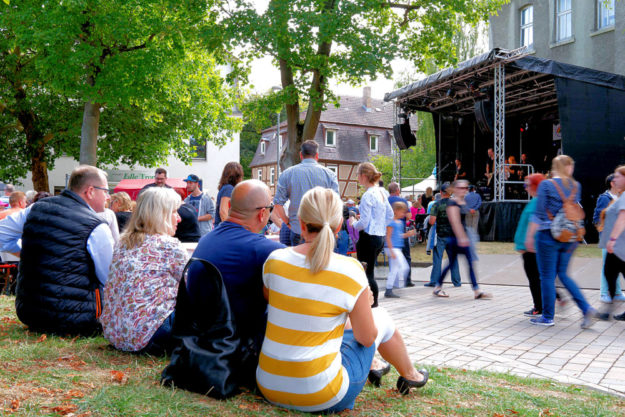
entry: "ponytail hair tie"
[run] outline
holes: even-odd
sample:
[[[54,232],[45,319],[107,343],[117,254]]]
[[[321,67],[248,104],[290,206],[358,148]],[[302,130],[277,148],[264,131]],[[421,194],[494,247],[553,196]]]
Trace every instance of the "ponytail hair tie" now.
[[[323,227],[328,226],[329,226],[329,221],[328,223],[327,221],[323,223]]]

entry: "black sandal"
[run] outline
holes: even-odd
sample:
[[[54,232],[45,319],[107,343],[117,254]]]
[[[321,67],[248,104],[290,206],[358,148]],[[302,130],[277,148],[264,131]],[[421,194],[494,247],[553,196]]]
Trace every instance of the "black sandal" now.
[[[420,369],[419,371],[423,376],[423,381],[415,381],[409,380],[401,376],[397,379],[397,388],[399,392],[403,395],[409,394],[411,388],[419,388],[425,386],[429,379],[429,372],[425,369]]]

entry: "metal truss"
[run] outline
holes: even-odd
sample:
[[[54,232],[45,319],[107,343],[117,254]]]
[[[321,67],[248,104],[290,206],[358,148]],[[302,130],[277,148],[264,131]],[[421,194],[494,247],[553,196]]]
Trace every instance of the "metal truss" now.
[[[503,201],[505,197],[505,111],[506,104],[505,101],[505,65],[502,61],[494,69],[494,162],[494,201]]]
[[[392,168],[392,181],[397,183],[401,185],[401,152],[396,143],[394,137],[391,141]]]

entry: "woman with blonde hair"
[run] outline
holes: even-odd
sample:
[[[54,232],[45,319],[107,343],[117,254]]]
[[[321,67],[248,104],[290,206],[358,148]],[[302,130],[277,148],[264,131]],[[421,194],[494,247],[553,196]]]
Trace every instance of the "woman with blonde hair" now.
[[[132,201],[130,197],[127,193],[122,191],[111,195],[110,208],[114,212],[117,219],[118,227],[121,234],[123,232],[124,228],[131,216],[132,212]]]
[[[537,194],[537,205],[528,230],[525,245],[525,251],[536,253],[538,267],[540,275],[542,303],[542,316],[529,319],[532,324],[543,326],[553,326],[556,295],[555,284],[556,275],[571,295],[583,314],[583,319],[581,325],[584,329],[590,327],[598,316],[597,311],[588,303],[576,284],[568,275],[567,271],[569,262],[578,243],[577,241],[563,242],[555,239],[552,234],[552,221],[563,207],[566,200],[578,205],[581,198],[581,185],[573,179],[574,163],[573,159],[566,155],[559,155],[552,160],[551,179],[543,181],[539,184]]]
[[[267,400],[279,406],[310,412],[336,412],[353,408],[355,399],[366,383],[376,347],[382,357],[396,367],[400,375],[396,386],[402,394],[408,394],[411,387],[422,387],[428,380],[427,370],[417,371],[410,361],[402,338],[387,313],[381,307],[372,312],[367,278],[360,263],[352,258],[334,253],[335,237],[343,221],[341,200],[332,190],[316,187],[303,195],[298,215],[305,244],[277,250],[268,257],[263,270],[264,292],[268,300],[268,320],[256,375],[259,388]]]
[[[378,185],[381,174],[372,163],[366,162],[359,165],[357,171],[359,184],[366,189],[359,206],[360,213],[356,222],[350,217],[352,227],[360,232],[356,248],[358,261],[366,263],[366,274],[374,299],[372,307],[378,307],[378,287],[374,275],[374,268],[376,260],[383,247],[386,234],[386,228],[393,218],[393,211],[386,195]]]
[[[157,355],[172,349],[171,329],[173,322],[175,303],[179,281],[184,267],[188,259],[187,252],[178,239],[173,237],[180,219],[177,210],[181,202],[180,196],[172,189],[151,186],[138,196],[137,206],[120,238],[119,245],[115,248],[109,272],[109,276],[104,288],[103,312],[100,318],[103,328],[103,335],[118,349],[128,351],[146,351]]]

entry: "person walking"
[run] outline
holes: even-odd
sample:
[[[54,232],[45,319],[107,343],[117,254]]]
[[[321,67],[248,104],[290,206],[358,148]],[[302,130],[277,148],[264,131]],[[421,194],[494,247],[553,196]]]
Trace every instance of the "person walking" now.
[[[390,205],[392,206],[395,202],[401,202],[405,205],[407,209],[404,220],[402,233],[406,233],[406,223],[411,220],[411,214],[408,208],[409,204],[407,200],[401,197],[401,190],[399,184],[395,182],[390,182],[388,189],[389,194],[388,199]],[[408,274],[405,278],[405,287],[412,287],[415,285],[411,279],[411,266],[412,262],[411,258],[410,245],[408,236],[413,236],[416,234],[414,233],[408,235],[404,238],[404,242],[401,247],[404,258],[408,267]]]
[[[434,296],[447,298],[448,296],[442,289],[443,282],[447,272],[454,267],[457,267],[459,253],[466,257],[469,268],[470,278],[475,299],[491,299],[492,295],[488,293],[481,291],[477,279],[473,266],[473,252],[471,248],[471,243],[466,230],[466,215],[469,211],[464,198],[468,190],[468,181],[464,180],[458,180],[453,183],[454,196],[448,200],[446,207],[447,214],[453,234],[449,238],[447,244],[449,248],[448,252],[449,263],[441,273],[433,292]]]
[[[595,209],[593,213],[593,224],[601,235],[604,222],[602,221],[601,214],[610,204],[617,199],[623,190],[619,190],[616,186],[614,179],[615,173],[608,175],[605,182],[608,189],[598,197]],[[601,268],[600,301],[604,303],[611,303],[612,299],[609,295],[608,286],[603,267]],[[614,299],[617,301],[625,301],[625,297],[622,293],[620,282],[617,278]],[[602,249],[603,266],[604,267],[607,254],[606,249]]]
[[[622,232],[625,230],[625,193],[621,193],[625,188],[625,165],[618,166],[613,175],[613,180],[615,191],[620,191],[620,196],[605,210],[604,225],[603,229],[600,235],[599,247],[606,251],[604,266],[604,273],[607,283],[611,301],[608,305],[608,310],[601,315],[601,319],[608,319],[613,309],[613,302],[617,300],[617,282],[620,274],[625,275],[625,233]],[[614,316],[615,320],[625,321],[625,312]]]
[[[584,329],[590,327],[598,316],[597,311],[588,303],[576,284],[568,275],[567,271],[569,263],[578,242],[562,242],[554,238],[551,231],[553,219],[563,207],[565,200],[570,200],[573,204],[578,204],[581,197],[581,185],[573,179],[574,163],[573,159],[565,154],[553,158],[551,170],[552,179],[543,182],[538,186],[537,195],[537,206],[531,221],[525,243],[526,251],[537,253],[537,262],[540,274],[542,302],[542,316],[529,319],[531,324],[543,326],[553,326],[556,295],[555,286],[555,277],[559,277],[561,282],[570,294],[582,312],[583,318],[581,325]]]
[[[375,263],[379,254],[383,248],[387,224],[393,219],[393,212],[386,196],[378,185],[381,174],[372,163],[366,162],[358,165],[357,176],[360,185],[367,189],[361,198],[359,219],[354,221],[352,216],[352,225],[355,229],[360,231],[356,247],[358,260],[367,264],[366,271],[367,278],[373,294],[374,301],[372,307],[378,307],[378,287],[374,275]]]

